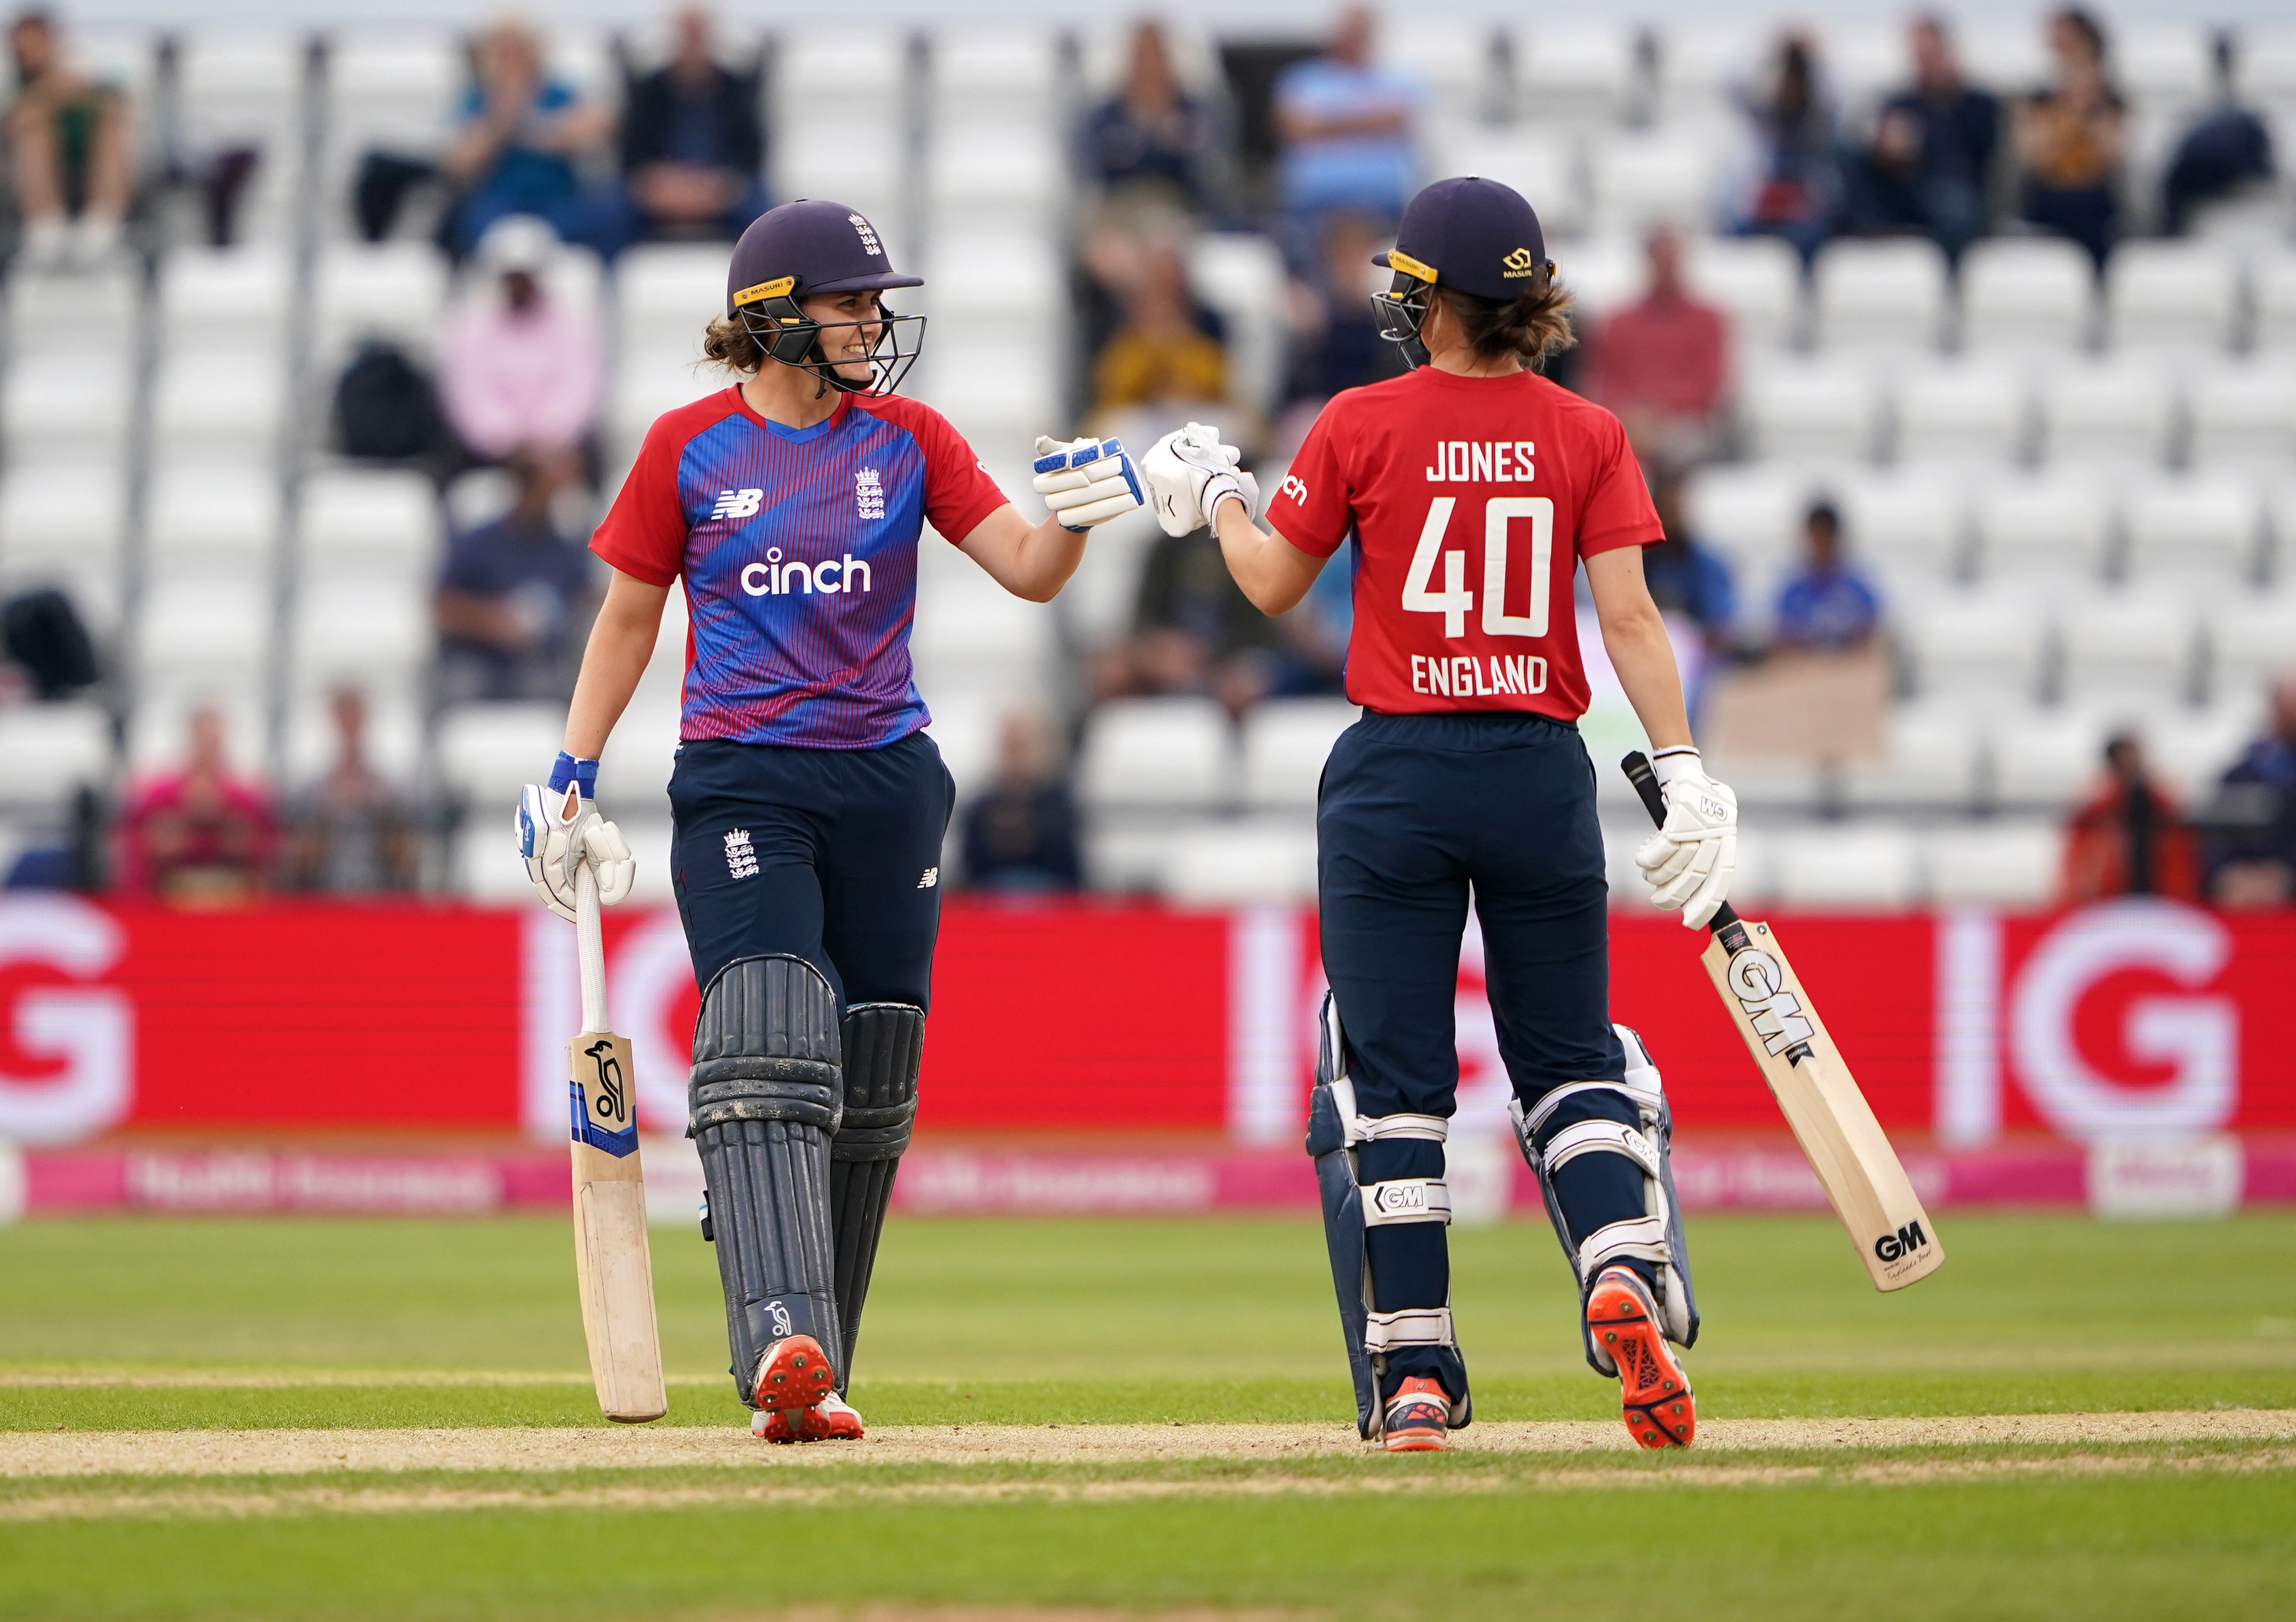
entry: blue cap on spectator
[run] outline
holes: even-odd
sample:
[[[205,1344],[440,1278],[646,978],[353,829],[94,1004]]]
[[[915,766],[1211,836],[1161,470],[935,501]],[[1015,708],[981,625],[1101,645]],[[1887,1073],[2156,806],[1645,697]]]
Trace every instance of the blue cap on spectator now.
[[[1469,176],[1438,180],[1418,191],[1405,210],[1395,249],[1374,256],[1374,263],[1465,293],[1495,301],[1510,301],[1527,292],[1541,292],[1552,273],[1538,218],[1528,202],[1511,186],[1486,177]]]
[[[894,273],[876,229],[860,211],[828,201],[800,199],[774,208],[750,224],[734,247],[729,272],[726,313],[738,315],[742,306],[774,298],[920,286],[923,279]]]

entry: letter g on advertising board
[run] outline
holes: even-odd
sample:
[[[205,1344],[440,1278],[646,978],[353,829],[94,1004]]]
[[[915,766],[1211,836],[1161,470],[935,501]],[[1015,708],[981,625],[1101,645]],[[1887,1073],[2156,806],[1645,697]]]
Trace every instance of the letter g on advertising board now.
[[[0,1059],[0,1137],[33,1144],[67,1142],[94,1135],[122,1121],[132,1105],[135,1017],[129,996],[117,988],[83,984],[44,984],[36,981],[19,989],[11,1004],[0,1007],[0,1025],[11,1051]],[[34,893],[0,900],[0,972],[48,969],[72,982],[92,982],[117,966],[125,946],[119,922],[99,909],[68,894]]]

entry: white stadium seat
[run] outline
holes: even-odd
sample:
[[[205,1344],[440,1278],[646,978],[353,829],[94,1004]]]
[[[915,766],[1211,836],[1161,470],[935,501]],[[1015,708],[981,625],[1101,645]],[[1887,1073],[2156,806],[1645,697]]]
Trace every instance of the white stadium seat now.
[[[1924,704],[1917,702],[1898,705],[1887,719],[1884,753],[1880,758],[1846,762],[1842,774],[1843,798],[1851,808],[1967,810],[1974,804],[1978,787],[1979,735],[1965,705]]]
[[[193,458],[218,453],[239,459],[277,456],[286,412],[287,376],[283,358],[277,351],[258,347],[242,351],[211,347],[168,352],[160,365],[152,408],[154,447],[162,457]]]
[[[61,456],[81,457],[117,455],[127,440],[135,383],[126,352],[40,352],[15,354],[6,367],[4,396],[0,396],[0,420],[4,420],[8,460],[12,466],[22,467]]]
[[[2239,757],[2250,742],[2266,731],[2266,705],[2260,694],[2241,694],[2230,701],[2177,712],[2144,732],[2144,750],[2149,769],[2163,778],[2174,795],[2188,810],[2204,804],[2211,796],[2225,772]]]
[[[302,691],[321,691],[348,684],[382,693],[414,694],[434,652],[435,641],[428,590],[355,580],[307,587],[297,594],[291,618],[291,677]]]
[[[1920,892],[1920,850],[1913,836],[1899,827],[1867,822],[1841,827],[1816,824],[1777,834],[1774,856],[1774,893],[1780,902],[1812,910],[1899,908],[1911,904]]]
[[[1737,560],[1773,564],[1792,555],[1800,544],[1805,517],[1817,484],[1809,471],[1789,464],[1757,463],[1709,466],[1694,471],[1685,482],[1685,513],[1696,537]]]
[[[1620,235],[1549,242],[1549,252],[1557,264],[1556,278],[1573,296],[1571,313],[1575,328],[1584,338],[1603,320],[1644,297],[1648,288],[1646,250],[1640,242]]]
[[[1923,838],[1927,887],[1931,901],[1939,904],[1988,904],[2009,906],[2039,906],[2052,898],[2058,886],[2062,843],[2062,828],[2055,820],[2005,819],[1931,830]]]
[[[934,95],[942,118],[1039,114],[1048,110],[1057,90],[1057,41],[1050,29],[974,28],[947,29],[937,37],[931,60]]]
[[[229,248],[177,247],[163,259],[160,276],[160,306],[164,328],[163,350],[186,346],[240,348],[277,351],[284,343],[295,270],[283,247],[247,245]]]
[[[1312,807],[1316,804],[1322,770],[1339,735],[1353,724],[1362,712],[1354,704],[1340,698],[1301,698],[1267,701],[1253,707],[1242,719],[1241,745],[1242,800],[1248,807]]]
[[[1826,245],[1816,259],[1813,277],[1815,326],[1819,345],[1828,350],[1881,353],[1924,352],[1936,348],[1948,301],[1947,265],[1942,251],[1928,239],[1909,237],[1881,240],[1838,240]]]
[[[1693,294],[1720,308],[1729,318],[1731,342],[1739,349],[1785,349],[1794,342],[1800,330],[1803,291],[1800,262],[1792,247],[1777,238],[1702,238],[1687,245],[1684,270],[1685,280]]]
[[[442,251],[427,241],[405,241],[377,243],[338,243],[326,247],[316,262],[315,286],[316,337],[322,365],[340,365],[362,339],[384,337],[419,358],[429,354],[435,340],[447,301],[449,268]]]
[[[102,786],[111,776],[114,752],[111,720],[99,704],[82,702],[14,705],[0,710],[0,761],[6,762],[6,770],[0,773],[0,803],[29,807],[58,806],[83,785]]]
[[[1188,276],[1193,293],[1219,314],[1226,325],[1229,398],[1258,412],[1267,413],[1276,406],[1290,345],[1287,276],[1280,251],[1273,242],[1257,234],[1207,232],[1197,235],[1188,250]]]
[[[1939,599],[1899,629],[1914,664],[1918,689],[1922,694],[2005,702],[2031,696],[2038,689],[2045,643],[2045,625],[2027,604],[2013,597],[1968,591]]]
[[[303,485],[299,522],[301,568],[305,582],[345,578],[379,578],[418,581],[427,587],[441,559],[442,521],[439,504],[429,479],[414,472],[332,470],[313,473]]]
[[[185,761],[189,717],[199,709],[214,709],[222,719],[226,758],[243,770],[259,766],[266,753],[266,707],[254,683],[219,681],[211,676],[179,679],[171,672],[146,671],[138,677],[135,704],[128,723],[126,770],[132,778],[158,770],[179,770]]]
[[[1516,119],[1539,123],[1578,123],[1600,128],[1611,124],[1625,111],[1634,92],[1636,72],[1634,41],[1628,29],[1616,22],[1557,19],[1517,28],[1513,39]],[[1534,198],[1544,224],[1546,208]]]
[[[666,703],[655,696],[642,703],[634,701],[616,724],[600,763],[598,790],[604,804],[630,807],[632,816],[668,816],[668,786],[679,742],[681,711],[674,695]]]
[[[217,563],[245,572],[266,569],[275,555],[281,515],[279,482],[266,466],[241,461],[193,461],[163,464],[152,475],[146,506],[147,566],[157,572],[178,573]]]
[[[1002,114],[937,126],[927,154],[931,206],[937,228],[967,225],[978,229],[985,218],[1047,246],[1053,216],[1066,185],[1065,166],[1055,122],[1043,114],[1027,121]],[[945,275],[961,275],[965,267],[952,263]]]
[[[1078,795],[1087,807],[1208,808],[1227,798],[1231,769],[1231,729],[1226,711],[1209,698],[1168,697],[1119,700],[1099,706],[1088,721],[1077,771]]]
[[[2187,458],[2195,466],[2280,473],[2296,467],[2296,374],[2284,356],[2198,372],[2188,380],[2185,396],[2190,429]]]
[[[116,566],[126,531],[127,470],[116,461],[46,461],[13,469],[0,478],[0,566],[12,570],[29,560],[88,559]]]
[[[2263,515],[2259,495],[2252,482],[2236,475],[2202,473],[2148,479],[2131,489],[2123,504],[2123,519],[2128,540],[2128,572],[2136,580],[2184,580],[2230,583],[2250,579],[2259,552]]]
[[[2105,279],[2105,318],[2110,344],[2117,350],[2185,352],[2222,350],[2228,344],[2238,308],[2236,266],[2222,249],[2203,242],[2138,240],[2120,243],[2108,264]]]
[[[2054,468],[2033,474],[1998,478],[1978,485],[1972,507],[1979,572],[1987,580],[2030,580],[2059,584],[2099,579],[2104,572],[2113,507],[2096,478]]]
[[[145,680],[162,680],[178,686],[210,684],[236,691],[251,690],[266,676],[273,622],[271,596],[267,582],[245,579],[184,579],[148,587],[136,614],[135,650],[139,673]]]
[[[412,788],[420,769],[424,730],[419,707],[411,695],[363,689],[366,707],[361,750],[370,766],[403,792]],[[288,713],[284,760],[285,781],[291,789],[308,785],[327,771],[338,759],[340,744],[332,710],[332,694],[324,690],[297,695],[291,699]]]
[[[2197,618],[2190,607],[2169,596],[2131,589],[2078,600],[2062,610],[2058,625],[2062,653],[2061,690],[2066,704],[2159,711],[2184,704],[2191,698],[2198,649]]]
[[[2113,54],[2114,71],[2122,87],[2136,104],[2182,114],[2209,99],[2216,80],[2211,33],[2194,22],[2145,22],[2130,26],[2116,38]]]
[[[566,706],[555,703],[471,704],[448,710],[439,722],[436,738],[437,764],[442,786],[482,813],[514,805],[519,791],[558,752],[566,724]]]
[[[2094,317],[2095,276],[2093,263],[2085,251],[2068,240],[2038,237],[1983,239],[1971,244],[1961,260],[1962,350],[1974,355],[2074,351],[2087,344]]]
[[[1613,134],[1592,144],[1587,154],[1594,212],[1604,231],[1635,235],[1660,222],[1693,228],[1710,216],[1714,209],[1718,155],[1715,144],[1700,131],[1662,128],[1648,134]]]
[[[2037,383],[2039,457],[2054,465],[2104,468],[2119,473],[2164,464],[2168,459],[2178,396],[2175,381],[2164,368],[2139,358],[2113,357],[2103,361],[2057,365],[2043,370]]]
[[[2276,252],[2259,256],[2250,268],[2253,306],[2252,342],[2259,353],[2284,356],[2296,350],[2296,250],[2284,246]]]
[[[698,350],[701,335],[709,323],[724,312],[726,292],[727,257],[721,244],[640,244],[626,251],[617,263],[614,276],[615,315],[619,330],[627,335],[636,333],[685,334]]]
[[[961,688],[996,692],[1041,691],[1051,679],[1056,651],[1056,611],[1050,605],[1028,602],[1004,590],[968,563],[937,580],[929,580],[920,589],[910,644],[919,687],[930,704],[935,696]],[[921,545],[939,548],[947,544],[928,535]]]
[[[2210,692],[2220,702],[2259,691],[2276,672],[2296,669],[2296,584],[2284,576],[2271,593],[2238,595],[2209,609],[2209,641],[2211,661]]]
[[[1963,572],[1965,557],[1967,504],[1962,481],[1931,469],[1860,470],[1835,480],[1832,487],[1849,546],[1860,561],[1893,588],[1893,595],[1926,590],[1955,579]]]
[[[1163,852],[1161,889],[1167,899],[1182,907],[1312,902],[1316,893],[1316,835],[1312,820],[1300,817],[1247,821],[1204,823],[1175,836]]]
[[[1896,375],[1893,388],[1897,431],[1896,455],[1900,464],[2013,464],[2021,460],[2029,436],[2030,401],[2022,378],[2005,367],[1982,361],[1909,366]]]
[[[1759,366],[1748,365],[1740,385],[1740,403],[1757,456],[1804,464],[1843,464],[1867,461],[1875,454],[1881,416],[1879,391],[1871,375],[1861,366],[1831,359],[1788,361],[1766,358]]]
[[[2062,811],[2086,790],[2103,771],[2102,751],[2110,726],[2096,712],[2081,708],[2039,709],[2008,707],[1988,716],[1988,751],[1992,770],[1993,795],[1997,804],[2013,809]]]

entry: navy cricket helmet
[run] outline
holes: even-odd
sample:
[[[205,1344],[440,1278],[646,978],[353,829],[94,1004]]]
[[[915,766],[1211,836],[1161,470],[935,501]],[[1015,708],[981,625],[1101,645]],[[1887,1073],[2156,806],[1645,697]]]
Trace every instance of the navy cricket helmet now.
[[[839,202],[800,198],[772,209],[750,224],[734,247],[728,275],[726,316],[741,322],[769,359],[812,373],[824,387],[849,392],[893,392],[919,356],[925,321],[922,316],[898,316],[879,301],[874,317],[858,321],[823,322],[805,313],[801,301],[811,297],[922,286],[923,279],[894,271],[877,230],[863,214]],[[867,358],[873,374],[866,383],[849,380],[827,360],[822,340],[825,332],[874,325],[878,330]]]
[[[1405,210],[1395,248],[1373,256],[1374,265],[1395,272],[1390,289],[1372,298],[1383,324],[1381,336],[1401,346],[1406,360],[1414,368],[1427,364],[1429,356],[1419,332],[1437,285],[1481,300],[1506,303],[1526,295],[1541,299],[1550,290],[1555,267],[1546,252],[1542,228],[1531,204],[1512,187],[1484,177],[1464,176],[1436,181],[1418,191]]]

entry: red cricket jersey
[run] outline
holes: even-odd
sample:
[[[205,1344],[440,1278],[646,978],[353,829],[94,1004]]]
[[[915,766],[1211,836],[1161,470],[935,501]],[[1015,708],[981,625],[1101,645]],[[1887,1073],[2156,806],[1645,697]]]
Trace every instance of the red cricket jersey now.
[[[1472,379],[1423,366],[1400,377],[1340,393],[1323,409],[1267,511],[1269,523],[1286,540],[1309,554],[1328,557],[1353,531],[1359,546],[1347,671],[1347,696],[1376,712],[1525,711],[1575,721],[1590,701],[1576,633],[1572,579],[1578,558],[1619,547],[1655,544],[1663,534],[1623,428],[1612,414],[1533,373]]]

